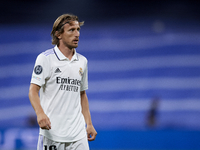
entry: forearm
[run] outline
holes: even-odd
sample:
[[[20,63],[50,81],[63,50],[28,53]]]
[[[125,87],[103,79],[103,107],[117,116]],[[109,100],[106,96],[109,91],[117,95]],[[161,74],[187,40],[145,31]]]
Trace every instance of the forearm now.
[[[97,133],[92,123],[90,112],[89,107],[88,99],[85,91],[82,91],[81,94],[81,99],[82,113],[85,119],[85,121],[87,125],[87,129],[86,129],[89,142],[90,141],[91,141],[95,140]]]
[[[82,113],[84,117],[85,121],[87,125],[92,125],[91,114],[90,113],[88,99],[85,91],[82,91],[81,94],[81,99]]]
[[[44,112],[40,103],[39,93],[40,87],[40,86],[33,84],[30,85],[29,93],[29,97],[31,104],[34,109],[37,116],[37,120],[39,125],[42,129],[47,129],[47,130],[51,129],[51,123],[48,117]]]
[[[32,85],[31,83],[29,91],[29,99],[33,108],[35,111],[36,115],[41,114],[39,113],[44,113],[42,108],[40,104],[40,102],[39,93],[38,95],[40,87],[38,86],[36,89],[36,85]]]

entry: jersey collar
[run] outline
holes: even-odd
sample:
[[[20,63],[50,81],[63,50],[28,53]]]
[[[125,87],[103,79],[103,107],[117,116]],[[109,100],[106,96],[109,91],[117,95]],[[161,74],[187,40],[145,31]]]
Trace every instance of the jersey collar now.
[[[54,48],[54,50],[55,54],[60,61],[68,60],[69,62],[69,59],[65,56],[64,56],[57,46],[57,44]],[[71,60],[72,61],[78,61],[78,57],[76,51],[76,50],[75,48],[75,52]]]

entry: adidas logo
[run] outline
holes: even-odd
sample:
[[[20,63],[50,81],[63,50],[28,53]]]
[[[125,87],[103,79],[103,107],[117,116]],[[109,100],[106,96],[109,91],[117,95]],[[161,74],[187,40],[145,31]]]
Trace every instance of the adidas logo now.
[[[55,71],[55,73],[60,73],[61,72],[59,68],[58,67]]]

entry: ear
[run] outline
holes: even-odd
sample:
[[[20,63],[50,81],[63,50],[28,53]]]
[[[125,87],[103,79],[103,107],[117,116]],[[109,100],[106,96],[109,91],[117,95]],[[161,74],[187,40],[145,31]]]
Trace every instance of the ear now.
[[[61,37],[61,34],[57,31],[56,31],[55,35],[60,41]]]

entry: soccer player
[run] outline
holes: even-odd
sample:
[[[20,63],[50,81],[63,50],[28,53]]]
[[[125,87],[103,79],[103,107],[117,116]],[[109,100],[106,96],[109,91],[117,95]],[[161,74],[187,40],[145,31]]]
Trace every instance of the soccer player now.
[[[38,141],[37,150],[89,150],[88,141],[92,141],[95,140],[97,133],[92,123],[86,91],[88,88],[88,76],[87,59],[75,51],[78,46],[80,32],[80,28],[85,22],[80,22],[77,16],[70,14],[64,14],[59,16],[54,23],[53,28],[51,33],[52,37],[52,43],[56,46],[40,54],[37,57],[32,75],[29,93],[29,98],[37,116],[37,121],[40,127],[40,131]]]

